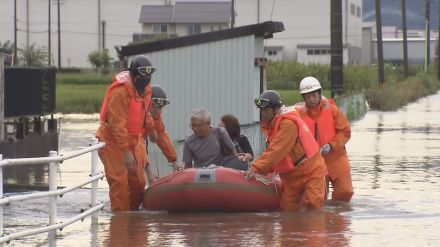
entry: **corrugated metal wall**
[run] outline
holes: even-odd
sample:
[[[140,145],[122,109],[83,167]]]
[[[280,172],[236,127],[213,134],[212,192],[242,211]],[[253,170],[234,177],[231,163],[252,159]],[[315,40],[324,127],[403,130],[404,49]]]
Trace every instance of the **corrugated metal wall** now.
[[[192,132],[188,126],[190,122],[189,115],[194,108],[205,108],[210,112],[212,125],[217,125],[217,121],[223,114],[230,113],[236,115],[242,125],[257,122],[259,114],[253,104],[253,99],[259,95],[259,68],[254,65],[254,58],[263,54],[263,39],[252,36],[246,36],[237,38],[167,50],[147,54],[151,59],[154,65],[159,70],[153,75],[152,84],[162,85],[172,103],[164,109],[164,122],[172,140],[182,140]]]

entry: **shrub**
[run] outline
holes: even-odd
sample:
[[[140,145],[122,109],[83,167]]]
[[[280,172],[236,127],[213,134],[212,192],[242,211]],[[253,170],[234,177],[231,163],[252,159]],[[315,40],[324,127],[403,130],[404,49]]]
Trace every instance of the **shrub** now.
[[[92,65],[93,67],[97,69],[100,68],[105,68],[109,67],[110,63],[110,62],[112,59],[109,54],[107,49],[103,49],[105,50],[97,51],[93,51],[88,54],[88,60]]]

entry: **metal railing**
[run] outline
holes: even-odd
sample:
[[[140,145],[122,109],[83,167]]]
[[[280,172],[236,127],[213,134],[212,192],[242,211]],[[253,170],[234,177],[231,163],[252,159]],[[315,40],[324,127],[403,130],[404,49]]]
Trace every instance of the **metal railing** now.
[[[3,160],[0,153],[0,244],[9,242],[15,239],[47,232],[49,233],[49,239],[54,239],[56,236],[56,230],[61,229],[69,225],[90,215],[92,220],[92,224],[98,224],[98,211],[105,206],[102,202],[98,203],[97,193],[98,191],[98,180],[104,177],[103,172],[97,173],[98,159],[98,150],[102,148],[105,144],[100,142],[95,138],[93,138],[90,147],[82,149],[65,156],[59,156],[56,151],[49,151],[49,157],[27,158],[7,159]],[[15,202],[32,199],[40,198],[49,196],[49,225],[42,227],[25,230],[5,235],[3,227],[3,206]],[[18,195],[7,197],[3,197],[3,167],[10,166],[28,165],[35,164],[41,164],[43,163],[49,163],[49,191],[43,192],[38,192],[22,195]],[[90,152],[91,154],[91,171],[90,178],[73,186],[61,189],[57,189],[57,177],[58,165],[64,161]],[[63,222],[56,223],[57,215],[57,197],[91,183],[91,208]]]

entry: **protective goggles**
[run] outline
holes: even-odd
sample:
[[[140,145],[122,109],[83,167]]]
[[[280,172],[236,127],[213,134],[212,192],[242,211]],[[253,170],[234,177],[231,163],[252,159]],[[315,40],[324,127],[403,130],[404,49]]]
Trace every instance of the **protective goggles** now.
[[[170,103],[170,101],[164,98],[152,98],[152,102],[155,107],[162,107]]]
[[[155,67],[149,66],[145,66],[141,67],[137,67],[139,68],[137,69],[140,75],[145,76],[153,74],[157,69]]]
[[[254,100],[254,104],[259,108],[264,108],[268,106],[270,102],[268,99],[261,98],[257,98]]]

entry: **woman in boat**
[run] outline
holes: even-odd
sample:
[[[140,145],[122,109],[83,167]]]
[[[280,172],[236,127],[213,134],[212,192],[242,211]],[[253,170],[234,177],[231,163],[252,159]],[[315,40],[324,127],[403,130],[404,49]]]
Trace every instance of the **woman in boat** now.
[[[241,134],[241,130],[240,125],[238,120],[233,114],[227,114],[222,116],[218,124],[219,127],[225,128],[234,144],[240,160],[244,162],[249,162],[253,160],[253,151],[251,146],[247,137]]]

